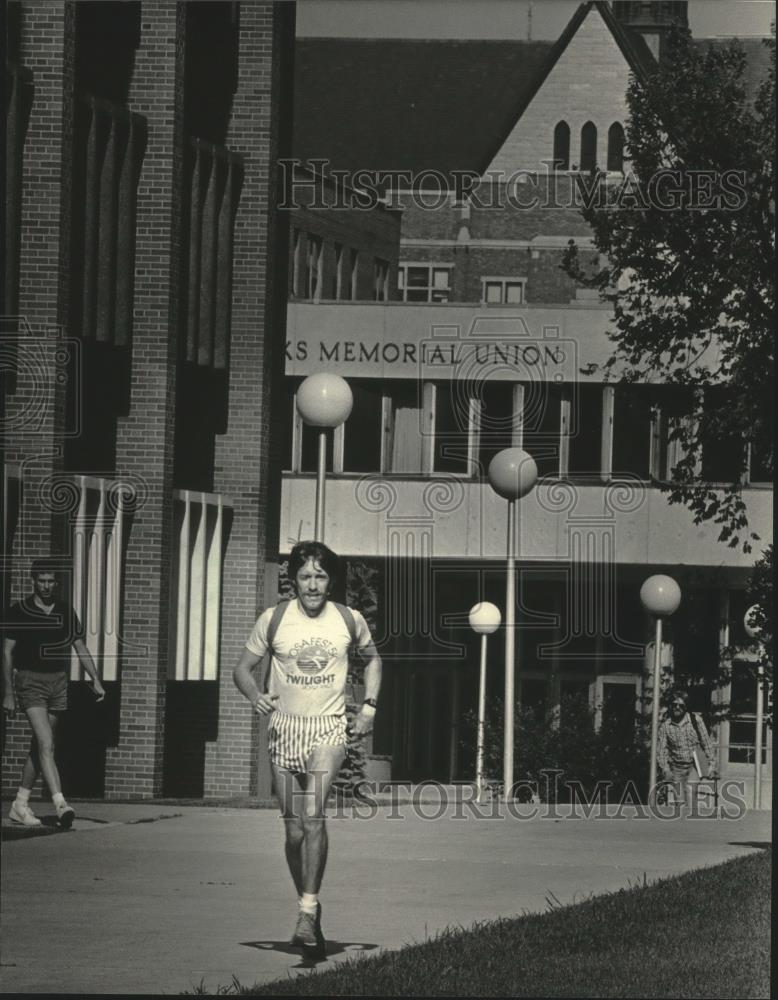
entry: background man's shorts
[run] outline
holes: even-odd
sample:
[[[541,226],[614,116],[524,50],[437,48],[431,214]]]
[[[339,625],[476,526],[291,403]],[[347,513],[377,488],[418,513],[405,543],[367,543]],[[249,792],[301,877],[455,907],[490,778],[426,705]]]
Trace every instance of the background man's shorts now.
[[[46,707],[50,712],[65,711],[67,707],[68,674],[64,671],[48,672],[24,670],[17,670],[15,688],[19,707],[24,711],[31,707],[38,706]]]
[[[271,761],[278,767],[297,772],[305,772],[309,755],[319,746],[345,746],[348,740],[346,715],[310,716],[300,716],[286,715],[276,711],[270,716],[269,727],[269,751]]]

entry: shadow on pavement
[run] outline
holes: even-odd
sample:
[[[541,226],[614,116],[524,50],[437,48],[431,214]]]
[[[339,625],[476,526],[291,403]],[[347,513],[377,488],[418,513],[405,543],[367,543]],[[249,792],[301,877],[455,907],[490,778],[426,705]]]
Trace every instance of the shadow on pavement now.
[[[349,942],[342,942],[335,940],[328,940],[326,944],[326,956],[320,958],[314,954],[308,954],[304,949],[301,955],[299,946],[290,944],[288,940],[242,941],[241,945],[264,951],[274,951],[300,958],[300,963],[294,968],[310,968],[335,956],[344,954],[348,952],[353,955],[378,949],[378,945],[373,943]]]
[[[0,841],[10,841],[42,836],[49,834],[69,832],[59,826],[56,814],[39,816],[42,826],[31,827],[10,823],[3,823],[0,833]]]

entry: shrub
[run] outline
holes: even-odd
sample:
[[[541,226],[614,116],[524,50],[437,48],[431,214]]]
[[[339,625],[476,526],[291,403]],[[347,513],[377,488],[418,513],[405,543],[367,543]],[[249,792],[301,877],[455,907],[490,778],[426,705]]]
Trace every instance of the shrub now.
[[[530,709],[518,707],[515,716],[514,739],[515,781],[528,781],[536,785],[540,796],[548,801],[567,802],[571,796],[570,783],[579,782],[587,796],[591,796],[599,781],[610,781],[609,801],[618,801],[631,780],[640,796],[644,794],[648,768],[648,750],[645,740],[645,723],[641,717],[636,716],[634,729],[627,733],[622,726],[603,724],[598,731],[595,726],[595,712],[584,697],[572,696],[563,699],[560,709],[540,716]],[[486,776],[496,780],[502,773],[503,749],[503,705],[496,700],[489,706],[485,724],[484,767]],[[476,740],[477,715],[468,711],[464,720],[466,735],[462,741],[463,748],[474,755]],[[561,771],[556,781],[547,773]]]

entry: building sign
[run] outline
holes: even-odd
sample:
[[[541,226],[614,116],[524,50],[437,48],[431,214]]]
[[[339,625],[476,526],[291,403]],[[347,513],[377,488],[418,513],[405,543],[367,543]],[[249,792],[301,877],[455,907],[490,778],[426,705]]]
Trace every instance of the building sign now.
[[[524,309],[511,314],[493,315],[477,306],[421,306],[393,303],[383,305],[330,303],[326,304],[290,304],[285,353],[286,374],[305,375],[328,370],[346,377],[449,379],[574,382],[603,380],[602,367],[613,350],[605,332],[610,314],[601,309]]]

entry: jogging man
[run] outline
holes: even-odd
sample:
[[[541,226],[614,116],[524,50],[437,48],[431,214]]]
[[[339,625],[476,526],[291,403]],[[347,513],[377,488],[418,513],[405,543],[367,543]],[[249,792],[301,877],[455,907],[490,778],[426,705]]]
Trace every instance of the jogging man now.
[[[324,811],[331,785],[343,762],[348,738],[345,705],[349,647],[356,647],[366,661],[364,677],[366,698],[352,726],[357,738],[371,732],[381,681],[382,664],[362,614],[329,600],[339,569],[339,558],[323,543],[309,541],[296,544],[290,555],[288,573],[297,594],[296,600],[265,610],[258,620],[234,671],[235,684],[259,715],[269,715],[269,749],[274,785],[285,823],[286,859],[298,896],[298,916],[291,943],[323,953],[324,941],[321,931],[321,908],[318,898],[329,849]],[[252,673],[270,650],[270,678],[267,693],[261,691]]]
[[[92,682],[97,701],[103,701],[105,693],[92,658],[84,642],[81,624],[69,603],[57,599],[58,584],[50,561],[36,560],[31,567],[33,593],[11,607],[6,625],[3,645],[4,713],[10,718],[16,713],[17,703],[27,716],[32,730],[30,750],[23,766],[21,783],[9,814],[11,821],[30,827],[42,826],[29,805],[29,796],[41,772],[52,798],[60,826],[68,829],[76,814],[63,797],[59,773],[54,759],[55,735],[59,715],[66,710],[71,644]]]

